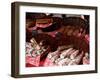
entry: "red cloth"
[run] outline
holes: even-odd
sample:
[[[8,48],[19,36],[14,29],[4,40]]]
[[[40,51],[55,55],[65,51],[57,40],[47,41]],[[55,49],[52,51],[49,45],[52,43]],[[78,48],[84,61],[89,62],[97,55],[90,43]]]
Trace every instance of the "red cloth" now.
[[[50,66],[55,66],[55,64],[49,59],[47,57],[44,63],[44,66],[47,66],[45,67]]]
[[[26,56],[26,64],[29,64],[35,66],[39,66],[40,60],[40,56],[36,56],[34,59],[32,56]],[[27,65],[26,66],[27,68]]]

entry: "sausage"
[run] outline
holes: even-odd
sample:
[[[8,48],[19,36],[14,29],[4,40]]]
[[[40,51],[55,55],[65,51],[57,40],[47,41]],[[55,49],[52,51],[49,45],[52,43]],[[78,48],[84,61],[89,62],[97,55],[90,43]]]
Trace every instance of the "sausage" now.
[[[67,55],[67,57],[71,55],[70,54],[74,51],[76,51],[72,49],[74,48],[70,48],[66,50],[65,49],[62,53],[61,51],[60,58],[65,58]]]
[[[74,59],[77,55],[79,52],[79,50],[77,50],[71,54],[70,57],[72,59]]]

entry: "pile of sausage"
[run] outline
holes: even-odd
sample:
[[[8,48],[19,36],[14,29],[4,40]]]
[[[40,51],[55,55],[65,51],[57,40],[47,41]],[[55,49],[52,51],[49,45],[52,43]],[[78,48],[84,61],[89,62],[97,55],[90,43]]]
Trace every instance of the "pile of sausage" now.
[[[72,47],[74,46],[71,45],[67,45],[69,46],[59,46],[56,51],[47,53],[48,54],[43,63],[42,66],[63,66],[74,65],[89,64],[89,53],[88,52],[80,51]],[[35,50],[31,45],[33,44],[29,43],[26,43],[26,63],[28,63],[34,66],[39,66],[41,62],[40,60],[41,54],[45,51],[40,49],[41,50]],[[38,51],[42,50],[41,51],[41,52]]]
[[[66,49],[61,51],[58,49],[54,52],[52,52],[48,53],[47,59],[45,61],[44,66],[60,66],[73,65],[85,64],[89,64],[89,55],[86,51],[85,53],[82,51],[80,51],[71,47],[71,48]]]

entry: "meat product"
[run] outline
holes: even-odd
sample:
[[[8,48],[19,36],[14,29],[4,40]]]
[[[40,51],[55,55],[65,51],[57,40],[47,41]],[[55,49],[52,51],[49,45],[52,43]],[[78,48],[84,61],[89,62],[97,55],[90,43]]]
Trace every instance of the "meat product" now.
[[[34,38],[33,38],[29,41],[32,43],[32,47],[34,47],[35,48],[38,44]],[[39,47],[39,46],[38,45],[38,47]]]
[[[51,58],[59,53],[58,49],[57,51],[48,53],[48,54],[47,58],[51,59]]]
[[[72,49],[74,48],[69,48],[69,49],[62,51],[60,55],[60,58],[65,58],[67,55],[67,57],[71,55],[70,54],[74,51],[76,51]]]
[[[55,63],[58,64],[58,62],[62,60],[62,58],[59,58],[55,60]]]
[[[79,64],[82,59],[82,58],[84,54],[83,50],[81,53],[81,54],[78,55],[75,59],[77,64]]]
[[[74,59],[77,55],[79,52],[79,50],[77,50],[71,54],[70,57],[72,59]]]
[[[58,62],[59,67],[60,66],[63,66],[68,65],[71,60],[72,59],[66,58],[61,60]]]
[[[50,59],[52,62],[56,62],[54,61],[57,60],[59,56],[60,55],[56,55],[54,56]]]
[[[85,56],[83,58],[83,64],[89,64],[90,63],[89,58],[89,54],[87,53],[85,53]]]
[[[75,59],[71,60],[69,64],[67,65],[78,65],[82,59],[84,53],[83,52],[82,50],[81,54],[78,55]]]

